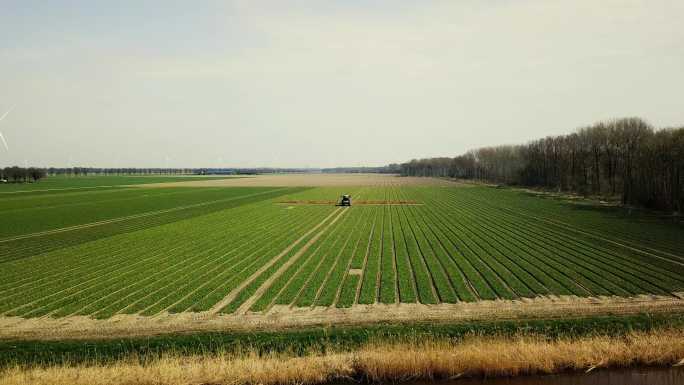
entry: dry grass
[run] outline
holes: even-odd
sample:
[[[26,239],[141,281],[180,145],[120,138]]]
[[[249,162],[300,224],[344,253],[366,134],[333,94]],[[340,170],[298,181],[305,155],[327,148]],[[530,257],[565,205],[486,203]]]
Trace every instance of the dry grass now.
[[[589,370],[599,367],[625,367],[641,365],[675,365],[684,359],[684,330],[669,330],[660,332],[634,333],[624,337],[590,337],[549,340],[537,336],[501,337],[471,337],[457,343],[445,341],[410,342],[368,345],[354,352],[335,352],[298,357],[284,355],[263,357],[252,353],[236,355],[221,355],[186,357],[167,357],[143,365],[134,360],[116,363],[108,366],[97,365],[69,367],[25,368],[17,367],[6,370],[0,379],[0,385],[39,384],[65,385],[70,384],[229,384],[318,384],[338,379],[351,378],[375,381],[390,381],[412,379],[452,378],[462,376],[510,376],[559,372],[570,370]]]
[[[40,318],[0,317],[0,338],[53,340],[66,339],[95,339],[133,337],[179,333],[177,332],[275,330],[324,325],[363,325],[388,322],[436,322],[461,323],[498,320],[576,318],[607,315],[660,314],[684,313],[684,292],[668,296],[643,295],[634,297],[595,297],[581,298],[573,296],[556,296],[517,300],[499,300],[430,305],[418,304],[389,304],[355,305],[349,308],[331,308],[327,307],[301,308],[279,305],[273,306],[267,313],[225,314],[213,314],[206,312],[163,313],[152,317],[122,314],[103,320],[82,316],[73,316],[61,318]]]

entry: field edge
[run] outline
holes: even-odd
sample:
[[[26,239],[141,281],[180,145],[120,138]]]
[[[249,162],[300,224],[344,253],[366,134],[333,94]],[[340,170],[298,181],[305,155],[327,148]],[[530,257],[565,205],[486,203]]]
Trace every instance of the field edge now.
[[[551,296],[532,299],[482,301],[466,303],[426,305],[422,304],[385,304],[357,305],[347,308],[321,307],[291,308],[287,306],[275,306],[265,313],[249,312],[242,314],[214,314],[207,312],[166,313],[150,316],[120,314],[107,319],[96,319],[86,316],[27,318],[4,316],[0,317],[0,340],[17,339],[51,340],[68,339],[108,339],[153,336],[179,333],[261,331],[273,331],[322,326],[368,325],[409,322],[462,323],[507,320],[533,320],[578,318],[596,316],[684,313],[684,293],[675,293],[671,296],[642,295],[633,297],[599,297]]]
[[[469,377],[511,376],[593,370],[597,368],[656,367],[680,366],[684,360],[684,312],[667,315],[647,314],[530,321],[491,321],[461,324],[433,324],[425,323],[378,325],[368,327],[350,326],[321,327],[289,331],[186,334],[113,340],[69,341],[0,341],[0,384],[20,384],[22,380],[44,378],[55,384],[90,383],[125,384],[148,383],[183,383],[242,384],[265,383],[299,383],[320,384],[342,379],[382,381],[448,378],[455,375]],[[299,368],[256,380],[254,368]],[[308,373],[298,363],[308,368],[322,369],[324,375],[314,379],[300,377]],[[169,373],[169,380],[145,381],[148,376]],[[335,365],[315,365],[321,360],[333,360]],[[194,370],[214,366],[229,370]],[[347,368],[345,372],[329,371],[341,367]],[[89,377],[91,371],[105,377]]]

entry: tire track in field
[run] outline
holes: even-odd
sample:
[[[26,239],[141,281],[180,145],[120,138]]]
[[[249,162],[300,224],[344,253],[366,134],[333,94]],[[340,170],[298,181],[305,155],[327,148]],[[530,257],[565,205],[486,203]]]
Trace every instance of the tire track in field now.
[[[357,252],[362,245],[363,237],[366,226],[370,227],[370,233],[364,256],[364,267],[370,245],[370,241],[372,237],[372,229],[374,223],[366,224],[361,229],[359,235],[353,250],[336,291],[334,298],[329,307],[331,308],[336,307],[350,270],[355,256]],[[356,303],[361,281],[360,279],[355,290],[355,296],[352,305]],[[365,220],[369,220],[372,214],[366,213],[367,217],[361,217]],[[362,275],[358,278],[362,279]]]
[[[325,237],[316,247],[309,256],[308,255],[302,263],[292,275],[288,278],[286,283],[282,285],[281,289],[274,295],[272,299],[263,312],[266,312],[275,305],[280,297],[293,282],[295,278],[301,274],[305,274],[305,270],[304,270],[309,262],[314,260],[323,245],[334,235],[336,236],[336,232],[340,229],[338,227],[325,235]],[[314,269],[315,272],[323,261],[322,257]],[[307,278],[303,286],[304,288],[311,278]],[[296,300],[300,294],[296,294],[295,299]],[[268,289],[267,291],[264,293],[268,293]]]
[[[351,229],[346,237],[343,237],[346,239],[340,248],[330,266],[330,267],[326,273],[324,280],[320,284],[312,301],[309,307],[313,308],[317,306],[317,303],[321,295],[325,289],[329,279],[336,267],[339,262],[341,256],[344,252],[349,242],[353,240],[356,232],[354,228],[360,225],[362,221],[365,217],[359,214],[359,217],[355,223],[355,226]],[[352,251],[352,255],[356,248],[356,242]]]
[[[380,230],[379,241],[379,246],[380,250],[377,256],[377,270],[375,280],[374,293],[374,297],[373,304],[379,303],[381,283],[382,273],[382,249],[384,237],[384,227],[385,213],[383,208],[380,214],[380,225],[379,232]]]
[[[319,270],[325,261],[329,251],[323,251],[323,256],[315,266],[306,276],[306,278],[291,301],[286,305],[290,308],[294,308],[298,306],[297,303],[304,294]],[[345,227],[347,224],[345,222],[331,232],[330,236],[335,236],[332,241],[328,250],[336,250],[338,243],[345,239],[342,235],[337,234],[338,230],[342,234],[344,234]],[[276,303],[280,295],[279,293],[274,302]],[[312,306],[315,301],[317,294],[312,301]],[[345,241],[340,248],[340,249],[344,247]],[[289,281],[286,287],[290,285]],[[320,284],[323,285],[324,281]]]
[[[215,280],[224,278],[222,276],[225,272],[229,272],[234,275],[238,275],[243,271],[253,265],[262,255],[267,253],[273,243],[276,243],[283,239],[287,239],[287,235],[273,229],[281,223],[275,223],[271,228],[270,232],[261,234],[271,236],[271,241],[263,243],[251,249],[250,254],[243,259],[248,260],[255,256],[254,262],[243,264],[238,263],[229,267],[219,266],[213,270],[219,270],[220,272],[182,297],[159,312],[159,314],[170,313],[179,313],[170,311],[175,307],[191,298],[199,291],[208,286],[216,284]],[[309,224],[303,221],[304,225],[295,228],[295,232],[299,231]],[[205,298],[208,293],[200,299],[194,302],[196,303]],[[193,305],[187,307],[182,311],[188,311]],[[237,272],[233,271],[237,268],[242,269]],[[211,292],[215,290],[214,288]]]
[[[315,297],[312,302],[311,307],[315,306],[317,300],[325,285],[328,280],[328,278],[332,272],[335,268],[340,257],[344,251],[344,249],[349,241],[353,236],[353,233],[349,233],[351,234],[347,236],[347,241],[343,244],[335,260],[332,264],[329,271],[328,272],[324,281],[322,282],[320,287],[319,287]],[[283,275],[281,274],[286,271],[287,267],[286,266],[282,266],[275,274],[279,275]],[[256,301],[257,297],[256,298],[256,292],[255,295],[247,301],[252,301],[252,302]],[[361,215],[357,220],[356,224],[359,225],[363,218]],[[320,263],[317,268],[318,269],[325,260],[325,258],[322,258]],[[251,306],[250,307],[246,307],[243,312],[238,314],[240,314],[245,313]],[[316,235],[316,237],[320,237],[321,233],[324,233],[327,228],[320,233]],[[295,261],[290,260],[288,263],[290,265],[292,265]],[[261,295],[269,288],[267,287],[263,290]],[[312,240],[308,241],[313,243],[314,239],[310,239]],[[302,290],[304,290],[306,286],[302,286]],[[344,211],[350,211],[347,209],[342,209]],[[264,286],[263,284],[262,287],[258,289],[261,290]],[[296,254],[298,254],[303,250],[301,250]],[[299,258],[299,255],[297,255],[297,258]],[[277,298],[275,296],[274,300]],[[340,213],[340,217],[342,216]],[[308,245],[307,248],[308,250]]]
[[[210,314],[216,314],[234,300],[241,291],[245,288],[260,275],[269,268],[306,238],[324,225],[326,226],[312,238],[269,278],[264,282],[250,298],[237,309],[236,313],[241,314],[251,307],[252,305],[274,280],[293,263],[333,224],[347,211],[342,208],[338,208],[330,214],[273,258],[234,289],[220,301],[211,307],[208,312]],[[330,222],[325,225],[330,218],[334,218]]]
[[[387,211],[389,227],[390,236],[390,240],[392,252],[391,259],[392,257],[392,269],[394,276],[394,303],[398,305],[401,301],[400,297],[399,284],[399,280],[397,264],[397,255],[394,236],[394,225],[391,210],[391,206],[387,206]]]
[[[278,188],[280,189],[269,190],[257,193],[223,199],[216,200],[189,205],[179,206],[173,208],[153,211],[100,221],[93,222],[85,224],[72,226],[28,234],[1,239],[0,238],[0,243],[5,243],[13,241],[37,237],[88,228],[107,224],[114,223],[151,216],[167,213],[179,211],[192,208],[201,207],[217,203],[246,198],[270,193],[281,190],[285,190],[288,188]]]
[[[378,213],[374,213],[374,217],[373,222],[369,236],[368,242],[365,254],[360,276],[359,277],[359,281],[356,288],[355,293],[355,298],[352,304],[358,304],[359,299],[363,283],[365,279],[366,272],[370,250],[370,249],[376,228],[378,220]],[[346,280],[349,273],[349,266],[343,280],[343,285]],[[337,304],[338,299],[337,297],[334,304]]]
[[[255,291],[253,295],[244,302],[235,312],[237,314],[244,314],[249,311],[259,298],[261,298],[277,279],[293,265],[297,262],[302,255],[305,254],[308,249],[317,242],[324,233],[348,210],[341,208],[342,212],[329,223],[319,232],[306,242],[306,244],[300,249],[276,271]],[[274,297],[275,300],[278,297]]]

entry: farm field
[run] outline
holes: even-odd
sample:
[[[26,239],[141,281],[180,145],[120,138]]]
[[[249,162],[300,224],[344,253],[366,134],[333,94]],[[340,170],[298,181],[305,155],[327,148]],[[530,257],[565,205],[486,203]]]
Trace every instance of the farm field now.
[[[646,294],[676,298],[675,294],[684,291],[684,241],[682,226],[639,211],[628,216],[616,209],[576,204],[534,196],[521,191],[427,180],[425,186],[393,176],[392,183],[370,183],[362,178],[357,185],[306,187],[182,187],[135,187],[110,190],[49,191],[39,195],[18,193],[0,200],[0,272],[0,316],[27,318],[85,316],[103,320],[118,315],[151,316],[184,313],[201,313],[218,317],[303,309],[345,309],[363,305],[419,304],[432,305],[564,296],[587,297],[630,297]],[[352,195],[354,204],[348,209],[331,204],[344,192]]]
[[[151,175],[147,176],[137,175],[121,175],[101,176],[98,175],[94,176],[53,176],[41,180],[37,183],[6,183],[0,184],[0,197],[9,196],[2,194],[25,193],[33,192],[38,193],[51,191],[85,189],[103,189],[134,185],[169,182],[193,181],[221,179],[227,179],[231,178],[238,179],[240,177],[214,176],[176,175]]]

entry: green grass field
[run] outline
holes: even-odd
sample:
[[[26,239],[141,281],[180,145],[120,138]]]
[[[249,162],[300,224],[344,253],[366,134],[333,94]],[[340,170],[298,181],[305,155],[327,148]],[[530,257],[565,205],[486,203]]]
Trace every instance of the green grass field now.
[[[623,210],[537,197],[522,191],[484,187],[464,187],[456,184],[449,186],[328,187],[132,188],[51,190],[39,194],[19,192],[0,197],[0,315],[28,317],[86,315],[105,319],[117,314],[154,315],[163,312],[197,312],[228,313],[270,310],[275,304],[297,307],[349,307],[355,304],[394,303],[449,303],[555,295],[600,296],[666,295],[684,290],[684,241],[682,226],[643,212],[627,213]],[[351,193],[355,201],[409,202],[414,204],[367,204],[344,208],[310,202],[336,200],[341,193]],[[84,187],[82,181],[60,182],[60,188]],[[100,186],[131,183],[118,179],[111,183],[97,179]]]
[[[103,176],[95,175],[93,176],[53,176],[46,178],[34,183],[6,183],[0,184],[0,197],[7,197],[2,194],[13,194],[35,192],[35,193],[52,191],[81,189],[85,190],[94,189],[104,189],[124,186],[165,182],[175,182],[205,179],[222,179],[227,177],[213,176],[164,175],[121,175]]]

